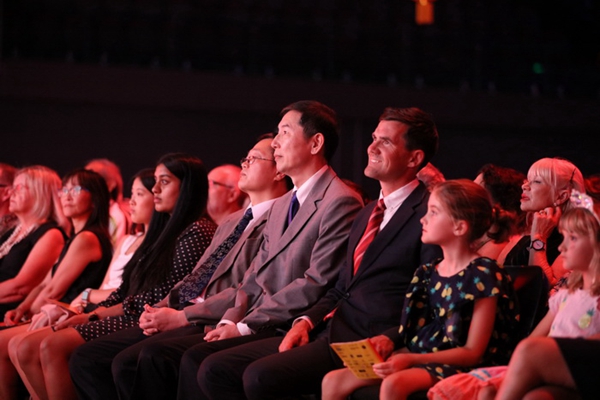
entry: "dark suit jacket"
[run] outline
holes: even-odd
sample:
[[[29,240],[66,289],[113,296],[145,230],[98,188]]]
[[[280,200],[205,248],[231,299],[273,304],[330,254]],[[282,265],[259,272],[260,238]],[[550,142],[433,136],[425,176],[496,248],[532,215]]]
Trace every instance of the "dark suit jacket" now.
[[[235,322],[244,322],[254,331],[271,327],[287,327],[289,322],[314,305],[335,283],[346,253],[348,236],[354,218],[363,205],[362,200],[357,193],[340,180],[332,169],[328,168],[325,172],[314,184],[308,196],[299,209],[289,227],[285,228],[288,210],[292,194],[291,192],[278,199],[271,208],[264,234],[262,247],[237,294],[235,306],[228,310],[222,318]]]
[[[329,322],[329,340],[335,342],[356,340],[377,335],[389,328],[399,326],[405,293],[418,266],[441,256],[441,250],[438,246],[422,244],[421,239],[422,226],[419,219],[426,213],[429,193],[423,183],[419,185],[400,206],[386,226],[380,231],[367,249],[356,275],[353,277],[353,259],[354,251],[366,227],[370,215],[377,202],[372,202],[359,213],[352,227],[344,266],[341,270],[337,284],[312,308],[306,314],[316,325],[331,311],[337,306],[334,316]]]
[[[205,301],[184,308],[184,312],[189,322],[196,323],[213,324],[219,321],[222,315],[229,307],[233,306],[237,289],[241,283],[244,275],[258,251],[262,242],[264,229],[268,213],[267,211],[249,228],[245,230],[238,240],[221,262],[213,274],[207,285],[205,295]],[[201,266],[205,261],[233,231],[245,213],[245,209],[231,214],[218,228],[209,246],[196,266],[195,269]],[[157,304],[157,306],[166,306],[171,296],[169,295],[166,299]],[[180,283],[174,286],[171,292],[178,290]],[[176,308],[178,304],[169,304],[169,306]]]

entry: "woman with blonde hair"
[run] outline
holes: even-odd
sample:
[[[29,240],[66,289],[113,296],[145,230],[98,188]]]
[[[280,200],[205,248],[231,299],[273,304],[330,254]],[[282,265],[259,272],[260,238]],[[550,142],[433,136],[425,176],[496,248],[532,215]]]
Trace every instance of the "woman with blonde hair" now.
[[[567,210],[573,207],[569,200],[573,189],[585,194],[584,178],[580,170],[571,162],[562,158],[543,158],[533,163],[529,169],[526,179],[522,186],[521,209],[527,213],[527,226],[526,231],[522,236],[513,237],[500,254],[497,261],[504,265],[537,265],[543,269],[550,285],[554,286],[566,277],[566,271],[562,265],[562,258],[559,253],[558,247],[562,241],[562,237],[557,228],[560,217]]]
[[[67,174],[63,179],[63,187],[57,191],[64,214],[71,222],[74,233],[65,244],[53,267],[47,272],[40,284],[33,288],[18,306],[4,314],[4,327],[0,331],[0,399],[16,399],[19,380],[17,371],[10,360],[8,352],[8,343],[12,337],[28,330],[37,318],[44,315],[42,307],[52,300],[69,303],[87,287],[98,287],[102,281],[112,256],[112,247],[108,233],[108,214],[109,196],[106,184],[100,175],[92,171],[77,169]],[[29,190],[15,187],[15,190]]]
[[[17,216],[18,222],[15,227],[3,235],[0,242],[0,313],[3,317],[5,312],[14,308],[25,298],[30,291],[40,283],[57,259],[64,245],[66,237],[65,232],[70,232],[70,223],[63,213],[57,193],[61,185],[61,179],[55,171],[44,166],[29,166],[17,171],[11,191],[9,210]]]

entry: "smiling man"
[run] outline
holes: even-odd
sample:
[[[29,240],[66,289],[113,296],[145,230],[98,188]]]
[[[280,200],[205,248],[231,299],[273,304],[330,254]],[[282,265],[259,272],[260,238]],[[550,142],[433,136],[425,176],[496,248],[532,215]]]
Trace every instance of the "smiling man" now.
[[[417,180],[416,174],[434,155],[438,146],[438,133],[430,116],[417,108],[387,108],[380,117],[379,123],[372,135],[365,175],[379,181],[381,189],[379,200],[372,202],[359,213],[351,229],[345,262],[336,285],[318,302],[297,318],[285,337],[268,338],[215,353],[203,358],[193,353],[208,345],[199,345],[185,353],[180,366],[180,398],[191,395],[192,389],[182,392],[195,379],[207,399],[257,399],[294,398],[299,395],[319,393],[324,374],[334,369],[343,367],[343,362],[330,350],[329,343],[352,341],[379,335],[389,329],[397,329],[406,290],[418,266],[442,255],[438,246],[422,244],[420,219],[426,212],[429,193],[425,185]]]

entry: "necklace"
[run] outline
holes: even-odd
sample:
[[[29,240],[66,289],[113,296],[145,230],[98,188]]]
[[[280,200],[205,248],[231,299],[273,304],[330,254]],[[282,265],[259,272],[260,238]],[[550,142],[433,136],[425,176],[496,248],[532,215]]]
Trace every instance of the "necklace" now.
[[[5,255],[9,253],[13,246],[18,243],[26,237],[34,230],[38,227],[38,224],[33,224],[28,228],[24,230],[20,222],[15,228],[13,232],[10,236],[0,247],[0,258],[4,257]]]

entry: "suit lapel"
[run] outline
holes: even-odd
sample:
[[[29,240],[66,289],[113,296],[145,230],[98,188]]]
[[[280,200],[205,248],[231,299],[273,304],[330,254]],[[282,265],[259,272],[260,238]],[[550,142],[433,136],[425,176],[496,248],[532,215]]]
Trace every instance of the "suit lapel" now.
[[[402,204],[395,213],[391,219],[377,235],[365,253],[357,274],[352,278],[353,283],[369,265],[373,263],[395,237],[400,234],[405,225],[411,216],[415,213],[414,209],[423,202],[427,189],[421,183],[409,196]],[[357,244],[360,237],[356,240]]]
[[[330,184],[336,176],[332,169],[328,168],[325,172],[315,183],[312,189],[298,211],[291,223],[286,229],[287,214],[292,195],[289,191],[278,203],[273,206],[269,228],[270,241],[269,244],[269,257],[265,262],[258,270],[262,269],[267,264],[290,244],[303,229],[318,209],[318,204],[323,198]],[[274,236],[271,232],[275,232]]]
[[[244,244],[248,238],[254,236],[254,232],[264,224],[266,223],[266,217],[267,213],[265,213],[253,226],[243,232],[239,239],[236,243],[221,262],[211,278],[210,282],[215,281],[222,275],[230,269],[237,257]]]

